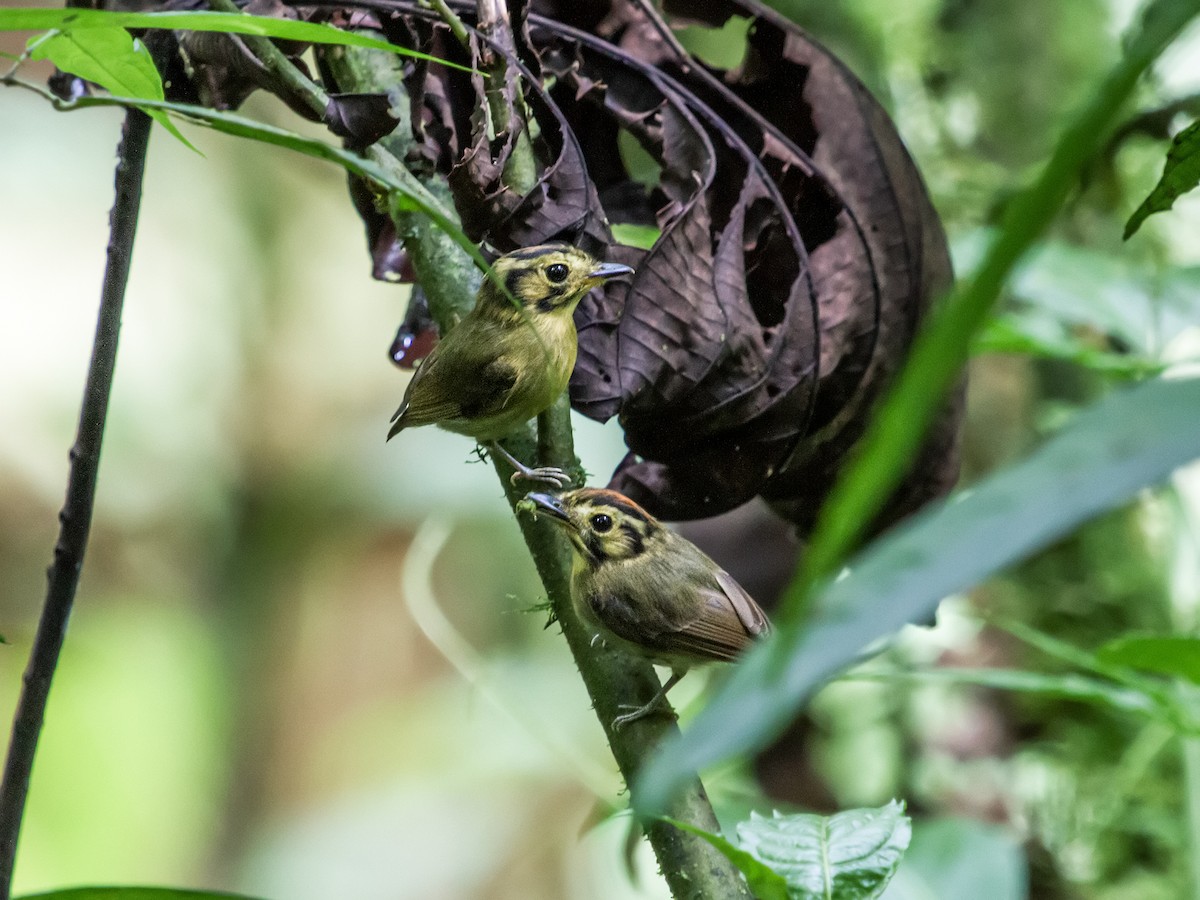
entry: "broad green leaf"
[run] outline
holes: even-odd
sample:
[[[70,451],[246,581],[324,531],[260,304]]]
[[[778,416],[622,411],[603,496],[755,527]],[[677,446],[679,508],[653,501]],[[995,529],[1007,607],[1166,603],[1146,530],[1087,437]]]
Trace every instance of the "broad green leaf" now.
[[[738,848],[721,836],[707,831],[691,824],[669,818],[662,819],[680,829],[701,837],[729,859],[746,878],[748,884],[757,900],[789,900],[788,884],[784,877],[746,851]]]
[[[439,62],[443,65],[466,71],[472,71],[466,67],[365,35],[313,22],[221,12],[164,12],[142,13],[69,8],[63,9],[18,8],[14,9],[0,9],[0,30],[31,30],[54,29],[73,32],[83,29],[112,27],[135,28],[155,28],[248,34],[320,44],[333,44],[383,50],[402,55]]]
[[[165,98],[161,78],[145,45],[120,27],[93,27],[75,31],[50,33],[43,38],[33,38],[31,53],[33,59],[49,59],[61,70],[98,84],[111,94],[140,99],[160,101]],[[158,110],[146,110],[154,119],[184,144],[195,150],[163,112]]]
[[[973,347],[973,353],[996,353],[1017,354],[1074,363],[1094,372],[1121,378],[1139,379],[1161,373],[1166,366],[1162,363],[1137,355],[1107,351],[1090,345],[1071,332],[1061,321],[1044,315],[1044,311],[1034,308],[1032,314],[1010,313],[991,320],[977,338]]]
[[[1152,265],[1120,255],[1050,239],[1034,247],[1014,271],[1007,290],[1017,301],[1001,318],[1000,333],[997,337],[997,319],[990,320],[974,349],[980,350],[980,342],[1028,339],[1034,352],[1041,352],[1097,368],[1097,359],[1073,332],[1081,328],[1113,337],[1129,347],[1129,355],[1105,353],[1111,359],[1098,362],[1102,370],[1119,369],[1124,359],[1135,369],[1140,359],[1149,362],[1160,362],[1164,349],[1186,329],[1200,327],[1200,267]],[[981,229],[955,242],[953,253],[957,270],[969,272],[978,266],[994,231]]]
[[[212,892],[153,887],[81,887],[30,895],[24,895],[16,900],[255,900],[249,896],[222,892]]]
[[[1200,120],[1177,134],[1168,151],[1163,173],[1157,184],[1127,222],[1123,238],[1129,239],[1149,215],[1171,209],[1175,200],[1200,185]]]
[[[1080,171],[1098,153],[1110,126],[1142,74],[1200,11],[1195,0],[1154,0],[1145,9],[1140,24],[1127,43],[1125,55],[1094,92],[1091,99],[1063,133],[1038,178],[1009,203],[1001,225],[980,266],[968,280],[962,281],[916,339],[908,361],[865,433],[854,459],[841,475],[821,513],[801,563],[801,570],[786,594],[780,632],[795,631],[807,610],[813,587],[836,572],[905,473],[925,431],[968,356],[971,343],[988,318],[1012,270],[1048,226],[1076,184]]]
[[[737,825],[739,844],[754,857],[785,879],[792,899],[806,900],[872,900],[880,895],[895,872],[911,839],[912,829],[902,803],[893,801],[882,808],[849,810],[827,817],[809,814],[782,815],[777,812],[770,819],[751,812],[751,818]]]
[[[1140,636],[1134,635],[1116,639],[1100,648],[1097,655],[1101,662],[1112,665],[1118,665],[1160,674],[1182,677],[1200,685],[1200,638],[1181,636]]]
[[[820,685],[856,660],[866,646],[897,631],[904,623],[926,619],[944,596],[969,588],[1004,567],[1017,562],[1088,519],[1120,503],[1145,486],[1155,484],[1200,453],[1200,380],[1162,379],[1117,392],[1079,414],[1054,437],[1020,463],[999,472],[938,506],[927,509],[869,546],[851,563],[848,573],[825,587],[817,615],[807,629],[780,628],[771,639],[746,655],[685,734],[667,741],[643,772],[633,796],[640,810],[652,814],[691,773],[732,755],[762,746],[784,727]]]

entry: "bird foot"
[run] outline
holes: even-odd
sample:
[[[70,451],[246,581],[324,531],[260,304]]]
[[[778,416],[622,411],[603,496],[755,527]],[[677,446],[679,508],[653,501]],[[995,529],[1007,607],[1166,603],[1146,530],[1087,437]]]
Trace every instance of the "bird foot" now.
[[[640,707],[632,707],[624,705],[620,708],[633,708],[632,712],[615,717],[612,723],[613,730],[621,730],[633,722],[654,715],[664,716],[674,721],[679,717],[671,707],[661,702],[661,697],[656,699]]]
[[[559,490],[571,484],[572,480],[571,476],[562,469],[555,467],[541,467],[531,468],[522,466],[510,478],[510,483],[515,486],[520,480],[536,481],[548,484]]]
[[[529,467],[518,460],[496,441],[490,441],[483,446],[501,458],[516,471],[510,476],[510,484],[516,486],[519,480],[535,481],[548,484],[559,490],[572,483],[572,477],[559,467]]]

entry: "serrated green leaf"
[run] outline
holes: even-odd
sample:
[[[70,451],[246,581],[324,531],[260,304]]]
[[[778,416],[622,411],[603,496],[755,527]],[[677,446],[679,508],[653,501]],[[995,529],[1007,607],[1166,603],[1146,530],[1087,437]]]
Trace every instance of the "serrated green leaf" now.
[[[163,12],[141,13],[69,8],[59,9],[18,8],[14,9],[0,9],[0,30],[33,30],[54,29],[69,31],[101,27],[154,28],[248,34],[312,43],[351,46],[383,50],[398,54],[436,62],[449,67],[465,71],[474,71],[467,67],[365,35],[314,22],[219,12]]]
[[[931,614],[943,597],[970,587],[1007,565],[1017,562],[1088,519],[1118,504],[1145,486],[1155,484],[1200,453],[1200,379],[1176,380],[1160,379],[1115,393],[1077,415],[1062,431],[1020,463],[995,474],[938,506],[923,511],[867,548],[851,564],[848,574],[825,587],[815,620],[803,629],[784,623],[768,641],[747,653],[686,733],[668,740],[645,768],[633,794],[639,810],[651,815],[689,774],[728,757],[763,745],[783,728],[817,687],[855,661],[867,645]]]
[[[145,100],[160,101],[165,98],[161,78],[145,45],[123,28],[110,26],[51,33],[31,39],[31,57],[36,60],[50,59],[59,69],[99,85],[111,94]],[[163,111],[145,110],[162,126],[191,149],[196,150],[184,137]]]
[[[738,848],[721,836],[717,835],[685,822],[663,817],[663,820],[680,829],[696,835],[709,843],[733,863],[745,877],[750,888],[757,900],[789,900],[788,884],[784,877],[746,851]]]
[[[893,801],[884,807],[846,811],[827,817],[809,814],[783,815],[776,813],[769,819],[752,812],[750,820],[738,824],[737,831],[740,845],[758,860],[783,877],[793,900],[872,900],[880,895],[895,872],[911,839],[912,829],[902,803]]]
[[[1129,219],[1124,230],[1124,239],[1128,239],[1137,231],[1148,216],[1171,209],[1175,200],[1200,185],[1200,121],[1197,121],[1176,135],[1168,151],[1162,176],[1151,192]]]
[[[24,895],[16,900],[255,900],[247,895],[218,892],[197,891],[156,887],[82,887],[29,895]]]
[[[1200,685],[1200,638],[1181,636],[1142,636],[1135,635],[1119,638],[1104,645],[1096,653],[1101,662],[1110,665],[1118,665],[1159,674],[1182,677]]]

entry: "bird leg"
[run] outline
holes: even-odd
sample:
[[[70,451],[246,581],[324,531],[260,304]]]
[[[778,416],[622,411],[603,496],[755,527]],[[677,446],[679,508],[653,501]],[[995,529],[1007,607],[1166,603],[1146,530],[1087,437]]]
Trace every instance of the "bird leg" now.
[[[514,485],[520,479],[543,482],[551,485],[556,489],[561,489],[571,483],[571,477],[562,469],[555,467],[528,467],[519,461],[496,441],[487,441],[485,445],[489,451],[500,456],[515,470],[509,481]]]
[[[686,673],[686,669],[673,669],[671,676],[651,701],[629,713],[616,717],[612,723],[613,730],[620,730],[632,722],[653,714],[659,710],[655,708],[661,706],[667,693]]]

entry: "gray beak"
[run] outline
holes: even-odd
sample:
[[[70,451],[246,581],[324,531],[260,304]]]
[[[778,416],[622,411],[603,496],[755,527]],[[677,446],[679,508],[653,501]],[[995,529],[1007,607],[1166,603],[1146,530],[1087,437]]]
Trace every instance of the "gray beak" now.
[[[565,507],[559,498],[545,493],[531,492],[526,494],[526,499],[534,504],[537,514],[545,516],[563,524],[571,524]]]
[[[605,262],[607,263],[601,263],[587,276],[591,279],[606,280],[615,277],[634,274],[634,270],[630,267],[622,264]]]

